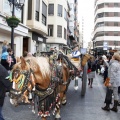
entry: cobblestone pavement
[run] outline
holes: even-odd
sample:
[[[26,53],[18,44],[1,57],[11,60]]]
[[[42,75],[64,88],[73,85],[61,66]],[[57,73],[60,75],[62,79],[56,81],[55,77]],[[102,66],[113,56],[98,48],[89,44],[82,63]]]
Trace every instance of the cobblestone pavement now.
[[[104,106],[105,88],[102,83],[103,81],[101,76],[97,75],[96,78],[93,83],[93,88],[90,88],[87,86],[86,94],[85,97],[81,97],[80,95],[81,87],[81,80],[79,80],[79,87],[78,91],[75,91],[74,88],[74,81],[71,81],[67,94],[67,102],[66,106],[62,106],[61,112],[61,116],[62,120],[120,120],[120,106],[118,113],[115,113],[111,111],[110,112],[106,112],[101,109],[102,106]],[[41,119],[37,117],[37,112],[34,116],[34,114],[32,114],[31,109],[29,105],[25,106],[21,105],[23,106],[13,107],[9,102],[9,100],[7,96],[6,98],[3,110],[3,114],[5,118],[5,120],[39,120]],[[52,116],[47,120],[54,120],[54,117]]]

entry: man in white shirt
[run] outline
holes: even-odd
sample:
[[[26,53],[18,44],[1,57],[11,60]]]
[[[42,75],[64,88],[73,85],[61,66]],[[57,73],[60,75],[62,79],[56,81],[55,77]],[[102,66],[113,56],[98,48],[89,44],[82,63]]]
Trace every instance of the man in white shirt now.
[[[79,52],[78,48],[79,50],[78,45],[76,45],[73,50],[72,55],[73,58],[80,58],[80,50]]]

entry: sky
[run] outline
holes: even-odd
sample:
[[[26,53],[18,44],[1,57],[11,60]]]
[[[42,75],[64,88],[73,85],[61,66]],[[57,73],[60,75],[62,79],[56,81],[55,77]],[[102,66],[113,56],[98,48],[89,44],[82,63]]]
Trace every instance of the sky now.
[[[83,17],[84,21],[84,32],[83,41],[84,39],[83,43],[84,47],[87,47],[88,43],[91,39],[91,33],[93,32],[94,24],[94,0],[78,0],[78,18],[80,23],[82,22],[80,22]],[[80,26],[81,28],[81,23]]]

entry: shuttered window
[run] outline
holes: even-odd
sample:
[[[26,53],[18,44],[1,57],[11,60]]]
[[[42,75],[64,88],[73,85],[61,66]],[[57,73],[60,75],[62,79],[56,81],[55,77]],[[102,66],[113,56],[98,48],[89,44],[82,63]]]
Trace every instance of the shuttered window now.
[[[54,4],[49,4],[48,10],[48,14],[49,16],[53,16],[54,14]]]
[[[46,27],[47,15],[47,6],[42,0],[42,22]]]
[[[35,13],[36,11],[35,16],[35,18],[38,22],[39,20],[39,16],[40,4],[40,0],[36,0],[36,9]]]
[[[58,3],[58,16],[62,17],[62,9],[63,9],[62,5],[59,5]]]
[[[32,0],[28,0],[28,20],[31,20],[32,18]]]
[[[62,26],[59,26],[58,24],[57,29],[57,37],[63,38],[62,37]]]

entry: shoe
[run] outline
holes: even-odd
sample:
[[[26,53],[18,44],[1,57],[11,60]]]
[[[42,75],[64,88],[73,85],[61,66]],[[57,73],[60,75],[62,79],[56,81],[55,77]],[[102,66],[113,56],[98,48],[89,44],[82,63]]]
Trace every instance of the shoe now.
[[[113,108],[109,109],[115,112],[118,112],[118,107],[117,109],[118,103],[118,101],[116,100],[114,100],[114,104]]]
[[[92,88],[92,86],[89,87]]]
[[[109,109],[115,112],[118,112],[118,109],[116,107],[112,107],[114,108]]]
[[[110,111],[110,108],[106,106],[101,108],[106,111]]]
[[[120,102],[118,102],[118,106],[120,106]]]

